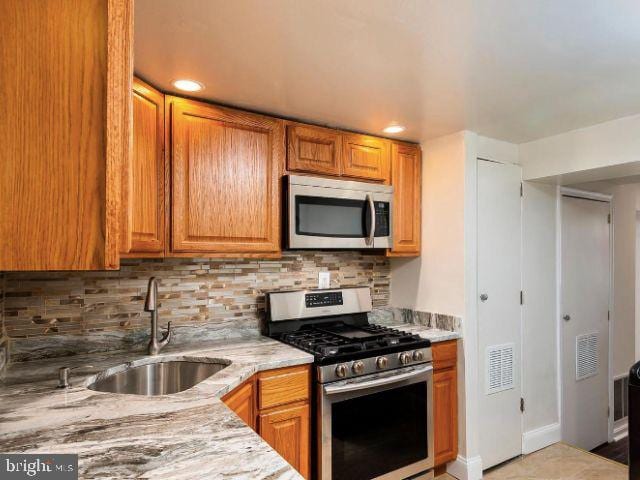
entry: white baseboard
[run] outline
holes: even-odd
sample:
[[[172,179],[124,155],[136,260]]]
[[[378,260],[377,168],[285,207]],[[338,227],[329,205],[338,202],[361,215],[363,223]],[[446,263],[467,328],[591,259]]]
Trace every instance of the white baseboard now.
[[[472,458],[466,458],[459,455],[455,461],[448,464],[447,467],[447,473],[459,480],[481,480],[483,475],[482,470],[482,461],[480,456],[470,457]]]
[[[621,421],[619,421],[619,424],[615,425],[613,431],[613,440],[617,442],[618,441],[628,436],[628,421],[629,420],[625,419]]]
[[[560,423],[554,423],[532,430],[523,433],[523,440],[522,442],[523,454],[528,454],[536,451],[553,444],[561,441],[561,427]]]

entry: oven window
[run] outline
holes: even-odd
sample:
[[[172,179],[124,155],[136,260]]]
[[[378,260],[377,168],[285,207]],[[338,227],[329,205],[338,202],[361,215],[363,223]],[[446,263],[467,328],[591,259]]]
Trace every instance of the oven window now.
[[[358,238],[363,238],[367,235],[369,220],[369,210],[367,202],[363,200],[343,199],[297,195],[295,199],[296,219],[296,234],[301,235],[327,237]]]
[[[332,480],[368,480],[427,458],[428,454],[427,425],[427,383],[422,382],[339,402],[332,404]]]

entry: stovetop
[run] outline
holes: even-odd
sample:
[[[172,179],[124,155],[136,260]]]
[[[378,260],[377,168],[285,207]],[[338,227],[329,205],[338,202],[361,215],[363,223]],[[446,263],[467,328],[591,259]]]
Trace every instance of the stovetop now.
[[[376,324],[357,325],[351,325],[341,322],[333,322],[306,326],[295,331],[283,333],[277,336],[279,340],[313,354],[317,365],[324,365],[367,358],[399,352],[429,347],[430,341],[419,336],[396,329]]]

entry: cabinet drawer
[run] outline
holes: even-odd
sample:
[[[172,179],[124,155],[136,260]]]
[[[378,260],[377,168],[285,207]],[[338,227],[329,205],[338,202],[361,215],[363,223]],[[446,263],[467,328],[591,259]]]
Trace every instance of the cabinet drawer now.
[[[295,402],[308,400],[310,396],[310,367],[306,365],[262,372],[258,376],[258,406],[260,410]]]
[[[438,342],[432,344],[432,350],[434,369],[435,370],[446,368],[455,367],[457,362],[457,340],[452,340],[448,341]]]

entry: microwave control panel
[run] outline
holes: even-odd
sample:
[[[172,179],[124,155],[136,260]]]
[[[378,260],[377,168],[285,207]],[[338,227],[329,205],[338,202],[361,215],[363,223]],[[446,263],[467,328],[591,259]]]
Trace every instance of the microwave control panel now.
[[[374,235],[377,237],[386,237],[390,235],[390,227],[389,223],[390,215],[389,203],[386,202],[374,201],[376,222],[375,227],[375,231]]]

